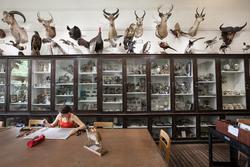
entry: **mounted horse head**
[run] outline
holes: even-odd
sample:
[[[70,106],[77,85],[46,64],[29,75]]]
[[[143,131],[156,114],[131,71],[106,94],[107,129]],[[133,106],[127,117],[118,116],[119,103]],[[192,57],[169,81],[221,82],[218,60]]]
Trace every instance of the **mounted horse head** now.
[[[109,40],[116,39],[117,37],[117,32],[115,27],[115,23],[114,21],[118,18],[119,14],[119,10],[117,7],[116,12],[112,13],[107,12],[106,9],[103,9],[103,14],[105,18],[109,21],[109,29],[108,38]]]
[[[220,26],[221,34],[223,41],[226,45],[230,45],[231,44],[234,37],[236,33],[240,31],[245,27],[246,27],[247,23],[247,21],[243,26],[239,27],[238,26],[234,27],[230,26],[228,27],[223,27],[222,28],[223,24]]]
[[[198,8],[196,8],[196,12],[195,17],[196,19],[192,27],[189,29],[188,34],[188,35],[192,36],[192,37],[196,35],[200,24],[203,20],[204,22],[205,14],[206,13],[203,13],[205,8],[202,9],[201,13],[198,12]]]
[[[50,25],[51,24],[52,24],[54,19],[53,18],[51,14],[50,15],[50,19],[46,20],[40,17],[40,13],[39,12],[37,13],[38,21],[45,27],[46,33],[47,38],[51,38],[51,39],[55,37],[56,35],[56,31],[55,27]]]
[[[166,37],[167,37],[168,33],[167,26],[167,21],[170,17],[172,15],[173,5],[171,5],[171,7],[169,11],[165,13],[161,12],[160,10],[161,6],[157,8],[159,9],[158,10],[159,16],[161,20],[159,24],[157,24],[156,28],[155,35],[162,40],[163,39]]]
[[[136,24],[135,33],[135,37],[138,38],[142,36],[143,34],[143,21],[146,14],[145,9],[142,17],[138,17],[137,13],[136,12],[135,10],[134,13],[136,17],[136,22],[137,20]]]

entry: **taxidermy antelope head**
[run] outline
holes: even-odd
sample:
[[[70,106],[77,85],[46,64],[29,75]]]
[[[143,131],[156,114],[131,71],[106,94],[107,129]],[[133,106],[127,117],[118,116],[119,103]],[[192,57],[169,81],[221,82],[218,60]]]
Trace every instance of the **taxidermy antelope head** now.
[[[167,21],[170,17],[172,15],[173,5],[171,5],[171,7],[169,11],[165,13],[161,12],[160,13],[160,8],[162,7],[158,7],[158,11],[160,19],[161,19],[160,23],[157,24],[156,28],[155,35],[162,40],[163,39],[166,37],[167,37],[168,33],[167,28]]]
[[[48,20],[46,20],[40,17],[40,13],[39,12],[37,13],[38,21],[45,27],[46,33],[47,38],[51,38],[51,39],[55,37],[56,35],[56,31],[55,27],[50,25],[51,24],[53,23],[53,18],[51,14],[50,15],[50,19]]]
[[[26,22],[26,18],[25,17],[21,12],[17,11],[11,11],[9,12],[5,11],[4,10],[3,15],[2,21],[6,23],[11,26],[10,27],[11,33],[15,39],[16,44],[23,43],[24,43],[28,42],[28,36],[26,30],[22,27],[19,26],[14,16],[16,14],[22,17],[24,21],[24,23]]]
[[[136,12],[135,10],[134,13],[136,17],[136,24],[135,33],[135,37],[138,38],[142,36],[143,34],[143,21],[146,14],[146,13],[144,9],[144,13],[142,17],[138,17],[137,13]]]
[[[231,27],[233,26],[227,27],[223,27],[222,28],[223,24],[220,26],[221,34],[223,41],[226,45],[230,45],[231,44],[234,37],[236,33],[237,32],[241,31],[245,26],[246,28],[247,23],[247,21],[243,26],[239,27],[235,26],[237,27]]]
[[[112,13],[108,13],[105,8],[104,10],[103,8],[103,14],[105,18],[109,21],[109,27],[108,40],[116,39],[122,36],[118,36],[117,33],[115,26],[115,22],[114,21],[118,18],[119,14],[119,9],[117,8],[116,12]]]
[[[200,24],[203,20],[204,22],[205,12],[203,15],[204,9],[204,7],[201,12],[201,13],[198,12],[198,8],[196,8],[196,12],[195,17],[196,19],[192,27],[189,29],[188,34],[189,35],[192,37],[196,35]]]

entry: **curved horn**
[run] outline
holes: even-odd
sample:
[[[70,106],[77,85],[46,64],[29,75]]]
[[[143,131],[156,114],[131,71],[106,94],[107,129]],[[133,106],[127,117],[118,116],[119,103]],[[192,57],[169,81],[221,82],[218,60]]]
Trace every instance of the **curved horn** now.
[[[161,6],[160,5],[157,9],[159,14],[160,12],[162,15],[162,11],[161,13],[160,10]]]
[[[134,15],[135,13],[136,18],[139,18],[136,12],[136,10],[134,10]]]
[[[205,8],[203,8],[200,15],[202,15]]]
[[[142,17],[143,18],[144,18],[146,14],[146,11],[144,9],[144,13]]]
[[[198,10],[198,6],[196,9],[196,14],[198,14],[199,16]]]
[[[11,14],[9,15],[14,15],[15,14],[20,15],[23,19],[25,24],[26,20],[26,19],[24,15],[24,14],[18,11],[11,11],[7,13]]]
[[[242,26],[240,28],[241,31],[245,26],[246,28],[247,22]]]
[[[113,16],[119,13],[119,9],[117,8],[116,12],[112,13]]]
[[[219,28],[220,28],[221,32],[222,31],[225,29],[222,27],[224,23],[222,24],[221,24]]]
[[[170,8],[169,12],[166,13],[171,13],[173,9],[173,4],[171,4],[171,8]]]
[[[51,18],[52,19],[48,20],[51,24],[53,21],[54,20],[52,15],[51,14],[50,12],[49,14]]]
[[[106,13],[106,9],[103,9],[103,13],[109,16],[110,15],[112,14],[107,12]]]

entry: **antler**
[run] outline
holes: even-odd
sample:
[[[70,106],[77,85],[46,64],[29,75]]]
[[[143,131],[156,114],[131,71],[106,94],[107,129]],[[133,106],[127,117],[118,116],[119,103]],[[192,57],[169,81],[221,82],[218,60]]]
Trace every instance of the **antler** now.
[[[112,13],[113,16],[119,13],[119,9],[117,8],[116,12]]]
[[[171,4],[171,8],[170,8],[169,12],[166,13],[171,13],[173,9],[173,4]]]
[[[44,20],[40,17],[40,12],[37,13],[38,21],[41,22]]]
[[[109,16],[110,15],[112,14],[107,12],[106,13],[106,9],[103,9],[103,13]]]

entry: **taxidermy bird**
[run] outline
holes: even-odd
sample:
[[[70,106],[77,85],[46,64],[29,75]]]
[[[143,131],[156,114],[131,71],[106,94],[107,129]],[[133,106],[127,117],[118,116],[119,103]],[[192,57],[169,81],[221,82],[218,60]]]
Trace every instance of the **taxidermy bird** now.
[[[190,39],[189,42],[185,50],[185,53],[188,54],[192,54],[193,52],[192,51],[192,47],[196,41],[197,42],[199,40],[203,39],[206,37],[202,37],[198,38],[192,41]]]
[[[219,50],[221,51],[225,54],[227,50],[229,47],[229,45],[227,45],[224,43],[220,46]]]
[[[243,52],[247,52],[250,48],[250,45],[247,45],[244,41],[243,44],[243,49],[242,47]]]
[[[94,52],[98,53],[102,53],[103,49],[103,42],[101,33],[101,29],[99,26],[99,31],[98,35],[89,41],[89,42],[82,38],[81,37],[78,41],[78,45],[81,46],[83,46],[88,49],[89,49],[90,53],[94,53]]]
[[[207,39],[204,43],[206,44],[206,50],[208,47],[212,47],[216,42],[217,44],[217,36],[212,39],[208,40]]]
[[[130,25],[125,31],[124,35],[124,39],[123,43],[124,45],[124,49],[127,50],[128,48],[128,46],[129,42],[133,41],[133,39],[135,35],[136,29],[136,25],[133,23],[131,24]]]
[[[164,53],[166,53],[165,50],[167,49],[171,49],[177,52],[177,50],[172,47],[166,42],[160,42],[159,45],[164,51]]]
[[[62,43],[70,46],[75,47],[75,44],[72,42],[68,40],[62,39],[59,40],[63,42]]]
[[[5,38],[6,36],[6,34],[4,30],[2,29],[0,29],[0,38]]]
[[[180,27],[179,23],[176,23],[175,25],[175,29],[174,30],[170,29],[170,30],[175,37],[178,38],[183,35],[186,35],[188,33],[183,32]]]
[[[88,141],[88,145],[90,146],[92,145],[96,145],[100,146],[100,149],[102,149],[102,139],[100,134],[95,128],[91,128],[87,127],[86,130],[87,137]]]
[[[148,54],[151,47],[151,42],[149,41],[147,41],[143,46],[141,53],[146,54]]]
[[[40,55],[40,51],[42,44],[42,40],[38,32],[36,31],[33,32],[36,33],[32,36],[31,43],[31,51],[32,49],[31,55]]]
[[[6,43],[6,45],[10,45],[18,49],[19,50],[23,50],[27,48],[25,47],[20,45],[11,40],[12,41],[8,41],[11,43]]]

